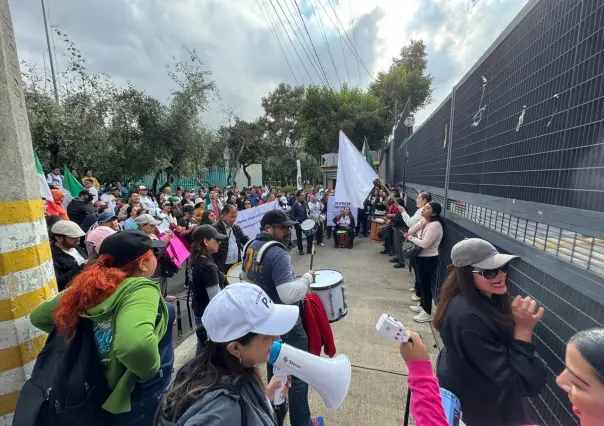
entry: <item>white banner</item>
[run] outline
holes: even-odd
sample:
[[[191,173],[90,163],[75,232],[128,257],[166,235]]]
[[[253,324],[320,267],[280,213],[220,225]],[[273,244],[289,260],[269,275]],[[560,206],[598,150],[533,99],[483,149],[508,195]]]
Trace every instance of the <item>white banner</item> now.
[[[260,224],[263,216],[267,212],[278,208],[277,200],[263,205],[244,210],[239,211],[237,219],[235,223],[239,225],[244,233],[250,238],[255,238],[260,231]]]
[[[330,196],[327,203],[326,226],[335,226],[333,221],[335,216],[342,212],[346,206],[351,207],[351,213],[355,221],[355,226],[357,222],[358,223],[357,219],[358,209],[351,206],[351,202],[341,202],[337,201],[335,196]]]
[[[301,173],[301,161],[299,160],[296,161],[297,165],[297,190],[301,190],[303,189]]]
[[[338,202],[349,202],[354,209],[363,207],[363,203],[373,187],[373,181],[378,177],[371,165],[368,164],[366,160],[342,131],[340,131],[339,138],[339,144],[336,193],[335,196]]]

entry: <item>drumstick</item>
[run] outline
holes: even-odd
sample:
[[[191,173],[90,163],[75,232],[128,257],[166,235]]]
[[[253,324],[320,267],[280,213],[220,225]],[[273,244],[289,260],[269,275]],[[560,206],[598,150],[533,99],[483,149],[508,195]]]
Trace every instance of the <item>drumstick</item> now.
[[[311,254],[310,265],[309,270],[311,270],[312,272],[314,256],[315,249],[314,238],[313,240]]]

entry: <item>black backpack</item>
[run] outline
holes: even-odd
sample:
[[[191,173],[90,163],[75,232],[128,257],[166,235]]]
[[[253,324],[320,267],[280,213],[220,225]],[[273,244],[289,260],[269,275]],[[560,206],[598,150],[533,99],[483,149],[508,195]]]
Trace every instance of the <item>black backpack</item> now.
[[[20,393],[14,417],[13,426],[70,426],[74,425],[101,426],[110,424],[109,415],[102,407],[111,392],[101,366],[94,338],[92,320],[80,318],[73,339],[68,342],[53,329],[37,359],[30,379],[26,381]]]

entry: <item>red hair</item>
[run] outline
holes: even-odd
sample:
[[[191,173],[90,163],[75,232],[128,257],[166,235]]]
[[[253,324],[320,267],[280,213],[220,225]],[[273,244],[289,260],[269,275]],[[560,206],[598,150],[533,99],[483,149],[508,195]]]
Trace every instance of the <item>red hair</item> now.
[[[135,274],[140,268],[142,262],[152,256],[153,252],[149,250],[138,258],[120,267],[111,267],[115,260],[112,256],[105,254],[99,256],[95,264],[87,267],[70,282],[68,289],[63,295],[54,313],[54,321],[59,333],[71,337],[75,336],[75,329],[79,320],[79,315],[98,305],[112,295],[123,280]]]

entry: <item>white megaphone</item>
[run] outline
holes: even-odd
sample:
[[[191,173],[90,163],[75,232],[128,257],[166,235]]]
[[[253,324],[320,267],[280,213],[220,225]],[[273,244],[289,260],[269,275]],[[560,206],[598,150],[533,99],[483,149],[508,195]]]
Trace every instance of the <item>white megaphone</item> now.
[[[275,392],[274,399],[275,405],[280,405],[284,400],[281,396],[282,391],[287,383],[287,376],[292,375],[305,382],[317,390],[323,399],[328,410],[333,411],[340,407],[348,392],[351,381],[351,364],[349,358],[342,353],[334,358],[322,358],[295,348],[278,340],[273,343],[268,361],[273,367],[273,372],[277,380],[281,380],[282,386]]]

